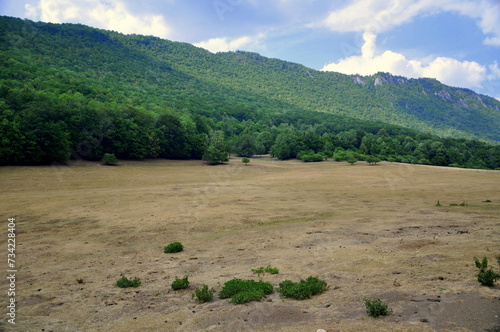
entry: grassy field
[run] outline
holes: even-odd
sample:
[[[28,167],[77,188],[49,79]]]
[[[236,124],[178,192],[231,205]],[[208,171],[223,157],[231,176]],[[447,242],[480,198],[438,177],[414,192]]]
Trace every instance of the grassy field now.
[[[122,163],[119,167],[100,166],[94,163],[75,163],[71,167],[0,167],[1,200],[0,211],[5,226],[8,218],[16,217],[16,285],[17,315],[14,329],[2,313],[0,331],[315,331],[320,328],[329,331],[479,331],[500,329],[500,287],[483,287],[477,281],[473,257],[487,256],[495,269],[500,270],[494,259],[500,252],[500,172],[385,163],[373,167],[361,162],[355,165],[330,161],[321,163],[281,162],[265,158],[254,158],[247,167],[237,158],[222,166],[208,166],[198,161],[174,161],[160,160]],[[276,275],[266,274],[262,279],[275,285],[286,279],[298,281],[312,275],[327,281],[331,289],[305,301],[281,299],[276,292],[261,302],[235,305],[216,296],[212,302],[199,304],[190,297],[196,288],[206,283],[218,291],[231,278],[258,279],[250,270],[269,264],[281,271]],[[392,310],[392,315],[375,319],[367,316],[363,301],[367,298],[381,298]],[[141,287],[121,289],[114,284],[122,275],[141,278]],[[174,278],[187,276],[192,284],[187,290],[173,291],[169,287]],[[174,241],[182,242],[186,250],[175,254],[163,254],[163,247]],[[0,233],[7,268],[7,226]],[[1,291],[4,295],[9,285],[4,277],[0,284]],[[1,304],[5,313],[8,299],[4,296]],[[449,206],[466,202],[465,206]]]

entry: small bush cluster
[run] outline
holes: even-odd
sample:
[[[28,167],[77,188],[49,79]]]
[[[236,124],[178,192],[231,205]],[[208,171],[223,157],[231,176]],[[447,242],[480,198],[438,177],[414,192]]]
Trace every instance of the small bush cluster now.
[[[266,296],[273,293],[273,286],[269,283],[260,281],[248,280],[244,280],[235,278],[225,283],[222,289],[219,293],[219,297],[222,299],[227,298],[231,298],[231,302],[236,304],[240,304],[252,301],[259,301]]]
[[[329,287],[325,281],[318,278],[310,276],[306,280],[302,280],[299,282],[293,282],[289,280],[286,280],[280,283],[278,291],[282,297],[289,298],[294,298],[298,300],[302,300],[307,299],[314,295],[321,293],[327,290]]]
[[[312,150],[309,150],[305,151],[300,151],[297,155],[297,159],[301,160],[305,162],[320,162],[328,159],[327,155],[323,153],[316,153]]]
[[[260,267],[256,269],[252,269],[251,271],[256,274],[260,277],[264,275],[266,273],[275,274],[279,274],[279,270],[278,268],[274,268],[269,265],[265,266],[267,267]]]
[[[124,276],[123,276],[117,281],[116,285],[121,288],[133,287],[137,287],[140,286],[141,283],[140,279],[136,277],[132,279],[129,279]]]
[[[373,317],[376,318],[380,316],[385,316],[390,314],[391,312],[389,309],[387,304],[382,302],[378,297],[377,299],[373,300],[368,299],[364,299],[365,304],[367,311],[368,314]]]
[[[488,269],[488,260],[485,256],[481,262],[477,257],[474,257],[475,264],[476,266],[479,270],[477,277],[478,282],[485,286],[494,286],[495,282],[500,279],[500,274],[494,271],[492,268]],[[500,264],[500,256],[498,256],[496,261]]]
[[[165,247],[164,248],[164,252],[167,253],[176,253],[181,251],[185,248],[184,247],[180,242],[173,242],[171,243]]]
[[[196,297],[199,303],[203,303],[212,301],[215,291],[214,287],[209,289],[208,285],[202,285],[201,287],[196,289],[195,292],[192,297]]]
[[[172,282],[171,287],[174,290],[178,290],[187,288],[189,285],[188,276],[184,276],[186,277],[180,279],[178,278],[177,278]]]

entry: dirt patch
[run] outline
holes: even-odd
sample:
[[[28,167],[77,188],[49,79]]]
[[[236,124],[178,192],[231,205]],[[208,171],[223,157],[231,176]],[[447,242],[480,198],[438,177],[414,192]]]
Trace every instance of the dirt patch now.
[[[400,321],[417,322],[421,322],[436,330],[456,330],[457,328],[466,329],[472,331],[500,331],[500,297],[487,298],[477,293],[444,294],[440,295],[426,295],[402,293],[388,293],[386,294],[380,294],[380,298],[385,298],[393,306],[393,314],[387,319],[396,322]]]

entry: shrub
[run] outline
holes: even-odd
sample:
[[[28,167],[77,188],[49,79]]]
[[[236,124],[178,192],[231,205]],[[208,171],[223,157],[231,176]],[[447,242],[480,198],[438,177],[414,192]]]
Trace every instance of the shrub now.
[[[132,279],[129,279],[124,276],[122,276],[116,283],[117,286],[121,288],[134,287],[138,287],[141,283],[140,279],[136,277]]]
[[[278,274],[279,273],[279,269],[278,268],[274,268],[269,265],[265,266],[267,267],[260,267],[256,269],[254,269],[250,270],[254,273],[258,274],[259,278],[262,274],[263,275],[266,273],[274,274]]]
[[[188,276],[185,276],[185,277],[181,279],[177,278],[172,282],[171,287],[174,290],[186,289],[189,285]]]
[[[265,296],[273,293],[273,286],[269,283],[264,282],[260,281],[248,280],[244,280],[235,278],[225,283],[222,289],[219,293],[219,297],[222,299],[227,298],[231,298],[231,302],[237,304],[245,303],[251,301],[259,301]]]
[[[313,154],[308,154],[302,155],[300,159],[305,162],[320,162],[325,160],[325,156],[323,154],[315,153]]]
[[[477,277],[478,282],[485,286],[494,286],[495,282],[499,279],[500,279],[500,274],[496,272],[491,269],[487,270],[488,266],[488,260],[485,256],[481,262],[477,257],[474,257],[475,264],[476,266],[479,270]],[[497,261],[500,265],[500,256],[498,258],[497,256]]]
[[[171,243],[165,247],[164,248],[164,252],[167,253],[176,253],[181,251],[185,248],[184,247],[180,242],[173,242]]]
[[[236,304],[243,304],[252,301],[259,301],[266,296],[263,290],[258,288],[253,288],[255,289],[250,289],[246,291],[240,292],[233,295],[230,302]]]
[[[106,166],[107,165],[116,165],[116,164],[118,161],[114,154],[105,153],[102,159]]]
[[[242,164],[243,162],[246,166],[250,161],[251,160],[247,157],[243,157],[242,160]]]
[[[213,297],[214,292],[215,294],[215,289],[211,288],[210,290],[207,285],[202,285],[201,287],[196,289],[194,295],[193,293],[193,297],[197,296],[196,297],[199,303],[203,303],[207,302],[212,301]]]
[[[327,290],[329,287],[325,281],[318,278],[310,276],[306,280],[302,280],[299,282],[293,282],[289,280],[286,280],[280,283],[278,291],[282,297],[289,298],[294,298],[298,300],[302,300],[307,299],[314,295],[321,293]]]
[[[382,302],[379,298],[378,298],[374,300],[364,299],[365,304],[367,311],[368,314],[373,317],[376,318],[380,316],[385,316],[390,314],[391,312],[388,308],[387,304]]]

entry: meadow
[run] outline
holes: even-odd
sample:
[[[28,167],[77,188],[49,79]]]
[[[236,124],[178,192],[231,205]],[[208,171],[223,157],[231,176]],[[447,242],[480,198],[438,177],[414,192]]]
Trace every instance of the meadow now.
[[[486,256],[495,270],[500,270],[494,259],[500,254],[500,172],[382,162],[374,167],[360,161],[354,165],[342,162],[303,163],[295,160],[283,161],[263,157],[254,159],[246,166],[236,157],[224,165],[209,166],[199,161],[150,160],[142,161],[122,161],[117,168],[86,162],[39,167],[0,167],[2,194],[0,208],[2,219],[16,218],[17,310],[16,327],[11,326],[3,313],[0,330],[13,331],[315,331],[468,331],[496,330],[500,328],[500,286],[486,287],[478,283],[473,258]],[[232,278],[259,279],[251,270],[268,264],[279,269],[279,274],[264,274],[261,279],[276,286],[286,278],[295,282],[313,275],[325,280],[330,287],[327,291],[304,301],[282,298],[275,292],[262,301],[236,305],[216,296],[223,284]],[[389,316],[374,318],[367,315],[363,299],[381,298],[393,310]],[[201,304],[192,299],[193,290],[204,284],[217,289],[213,301]],[[141,278],[142,284],[136,288],[118,288],[115,283],[122,275]],[[175,278],[189,276],[190,287],[176,292],[169,286]],[[164,253],[162,248],[174,241],[182,242],[184,250],[178,253]],[[7,227],[0,231],[4,256],[7,257]],[[8,287],[5,277],[0,283],[2,294]]]

